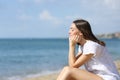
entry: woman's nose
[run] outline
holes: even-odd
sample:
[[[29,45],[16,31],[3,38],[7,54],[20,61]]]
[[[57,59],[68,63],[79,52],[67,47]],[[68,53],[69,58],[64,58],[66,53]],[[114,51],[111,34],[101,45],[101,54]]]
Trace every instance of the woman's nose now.
[[[71,31],[69,31],[69,36],[71,33]]]

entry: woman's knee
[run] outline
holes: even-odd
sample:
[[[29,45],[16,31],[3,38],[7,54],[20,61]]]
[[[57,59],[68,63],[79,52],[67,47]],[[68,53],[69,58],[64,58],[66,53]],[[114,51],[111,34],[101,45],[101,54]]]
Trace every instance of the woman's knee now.
[[[65,66],[63,69],[67,71],[71,70],[70,69],[70,67],[69,66]]]
[[[72,68],[68,66],[65,66],[63,69],[66,73],[70,75],[72,72]]]

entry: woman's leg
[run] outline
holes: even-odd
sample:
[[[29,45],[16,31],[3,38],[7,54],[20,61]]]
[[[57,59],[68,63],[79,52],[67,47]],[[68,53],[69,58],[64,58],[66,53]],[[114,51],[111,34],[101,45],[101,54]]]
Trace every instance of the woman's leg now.
[[[70,73],[68,69],[67,68],[69,67],[64,67],[62,71],[60,73],[57,79],[58,80],[71,80],[73,79],[69,79],[71,78],[69,73]]]
[[[103,80],[102,78],[97,75],[96,75],[85,70],[82,70],[77,68],[65,67],[62,71],[58,77],[58,79],[56,80],[70,80],[72,79],[70,78],[75,78],[71,80]]]

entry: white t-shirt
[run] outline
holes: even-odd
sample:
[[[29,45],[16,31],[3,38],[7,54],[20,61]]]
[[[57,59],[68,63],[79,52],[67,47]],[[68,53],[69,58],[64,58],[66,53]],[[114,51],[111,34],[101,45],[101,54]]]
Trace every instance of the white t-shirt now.
[[[95,42],[89,40],[82,46],[84,47],[79,46],[79,50],[77,50],[83,54],[94,54],[94,55],[89,61],[84,64],[86,65],[84,65],[86,70],[88,70],[88,71],[98,75],[100,76],[105,80],[120,80],[120,76],[114,63],[113,62],[113,61],[109,54],[107,50],[104,46],[102,46],[99,44]]]

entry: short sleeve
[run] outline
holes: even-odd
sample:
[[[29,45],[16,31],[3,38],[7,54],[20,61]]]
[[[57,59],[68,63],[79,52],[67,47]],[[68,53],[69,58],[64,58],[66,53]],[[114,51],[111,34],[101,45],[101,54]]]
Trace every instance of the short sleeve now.
[[[97,43],[90,41],[86,43],[85,44],[83,47],[83,54],[94,54],[94,57],[96,55],[97,51]]]

